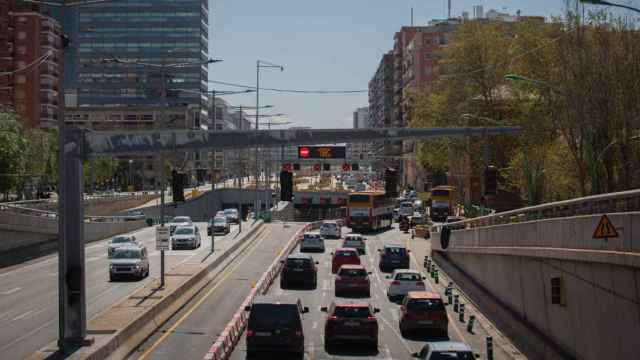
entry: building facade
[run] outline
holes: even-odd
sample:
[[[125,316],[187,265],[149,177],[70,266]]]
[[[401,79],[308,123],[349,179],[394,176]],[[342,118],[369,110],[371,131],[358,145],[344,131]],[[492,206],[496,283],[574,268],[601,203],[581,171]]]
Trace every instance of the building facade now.
[[[371,143],[349,143],[346,145],[347,149],[347,159],[363,160],[369,158],[369,153],[372,149]],[[353,129],[361,129],[370,128],[369,117],[369,107],[362,107],[357,109],[353,113]]]
[[[0,5],[0,73],[0,106],[4,106],[15,110],[27,128],[51,128],[57,126],[59,77],[61,72],[62,61],[61,54],[61,28],[59,23],[54,19],[46,14],[40,5],[20,3],[13,1],[2,1]]]
[[[373,77],[369,83],[369,123],[371,127],[391,127],[393,118],[394,72],[394,56],[393,51],[388,51],[382,58]],[[377,160],[373,162],[373,167],[378,170],[382,169],[385,166],[394,166],[394,163],[389,163],[384,159],[391,151],[390,146],[380,142],[373,142],[371,145],[373,153]]]

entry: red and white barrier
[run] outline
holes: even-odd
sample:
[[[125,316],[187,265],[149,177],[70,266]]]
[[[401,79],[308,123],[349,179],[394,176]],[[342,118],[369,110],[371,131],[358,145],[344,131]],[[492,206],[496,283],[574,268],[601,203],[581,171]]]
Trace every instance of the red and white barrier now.
[[[281,260],[283,260],[295,249],[302,238],[304,233],[319,226],[322,222],[314,222],[306,225],[295,234],[288,242],[275,260],[271,264],[233,316],[231,320],[216,340],[204,357],[205,360],[219,360],[228,359],[237,343],[240,339],[247,325],[249,314],[245,311],[245,307],[251,305],[255,297],[266,293],[270,286],[280,273],[281,269]]]

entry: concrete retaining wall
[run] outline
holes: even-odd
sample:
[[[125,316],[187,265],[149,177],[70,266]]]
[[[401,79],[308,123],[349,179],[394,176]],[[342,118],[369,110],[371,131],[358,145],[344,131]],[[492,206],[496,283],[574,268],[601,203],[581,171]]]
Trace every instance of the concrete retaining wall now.
[[[453,231],[449,249],[442,250],[437,232],[433,234],[433,258],[517,345],[532,359],[616,359],[637,358],[640,352],[640,256],[638,249],[640,241],[640,213],[608,215],[621,235],[618,239],[594,240],[592,234],[600,216],[585,216]],[[564,281],[565,305],[553,304],[551,300],[551,280],[556,276]]]

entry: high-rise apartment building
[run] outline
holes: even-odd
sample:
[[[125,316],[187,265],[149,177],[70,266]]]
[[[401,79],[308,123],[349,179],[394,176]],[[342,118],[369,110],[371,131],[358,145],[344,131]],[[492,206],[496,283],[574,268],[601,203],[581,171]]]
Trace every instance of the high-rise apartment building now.
[[[8,107],[14,110],[24,122],[26,127],[52,128],[56,126],[58,106],[58,85],[61,63],[61,29],[58,22],[44,13],[40,5],[13,1],[0,1],[0,74],[0,105]]]
[[[371,127],[379,128],[392,126],[393,113],[394,79],[394,56],[393,51],[388,51],[382,58],[373,77],[369,83],[369,123]],[[391,147],[380,142],[374,142],[371,146],[375,155],[380,156],[387,155]],[[378,168],[388,165],[384,160],[374,163],[374,167]]]
[[[363,159],[368,158],[369,152],[372,148],[371,144],[362,142],[363,143],[349,143],[346,145],[347,149],[347,159]],[[353,129],[361,129],[370,128],[369,115],[369,107],[360,107],[353,112]]]

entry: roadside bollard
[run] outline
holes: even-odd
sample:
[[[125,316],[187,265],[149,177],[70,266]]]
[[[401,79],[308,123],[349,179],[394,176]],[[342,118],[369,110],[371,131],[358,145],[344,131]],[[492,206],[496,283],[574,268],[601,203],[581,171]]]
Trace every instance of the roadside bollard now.
[[[493,344],[492,337],[486,337],[486,359],[489,360],[493,360]]]
[[[435,269],[434,274],[434,280],[435,284],[438,284],[439,282],[439,273],[437,269]]]
[[[467,327],[467,330],[468,332],[473,334],[473,328],[475,320],[475,316],[474,315],[470,315],[469,320]]]
[[[424,268],[427,268],[428,264],[429,258],[428,256],[424,256],[423,265]]]
[[[458,312],[459,299],[459,295],[455,295],[453,296],[454,300],[453,305],[453,310],[454,312]]]
[[[459,304],[459,321],[463,323],[464,323],[465,320],[464,319],[465,304],[464,303],[460,303],[462,304]]]

